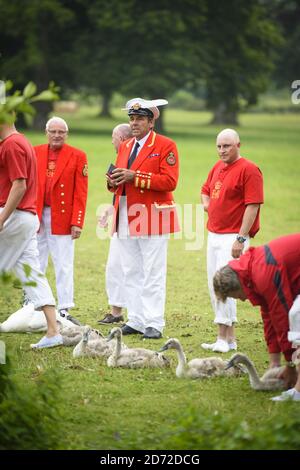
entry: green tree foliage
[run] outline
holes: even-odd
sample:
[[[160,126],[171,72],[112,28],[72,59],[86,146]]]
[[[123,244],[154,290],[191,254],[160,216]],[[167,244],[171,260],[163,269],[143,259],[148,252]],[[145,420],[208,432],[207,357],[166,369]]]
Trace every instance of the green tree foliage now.
[[[299,430],[300,422],[300,416],[299,405],[296,403],[287,403],[279,405],[281,409],[269,420],[254,426],[241,418],[239,419],[218,413],[213,413],[193,408],[187,411],[183,417],[181,417],[174,427],[165,434],[168,436],[164,441],[162,438],[162,448],[170,449],[209,450],[276,450],[280,449],[293,450],[299,450],[300,442]],[[285,409],[284,414],[282,411],[282,405]]]
[[[26,387],[19,384],[11,373],[11,365],[8,357],[5,365],[0,365],[0,450],[43,450],[62,449],[66,443],[63,439],[61,421],[62,419],[58,408],[59,398],[60,379],[54,371],[38,374],[33,385],[26,383]]]
[[[214,123],[229,123],[236,124],[239,110],[244,107],[256,103],[258,95],[266,89],[269,83],[271,73],[274,67],[274,54],[281,40],[277,25],[271,19],[267,19],[267,11],[260,0],[229,0],[223,3],[216,0],[209,0],[207,4],[206,31],[205,46],[207,69],[206,80],[208,108],[214,112]]]
[[[180,88],[197,89],[199,82],[206,84],[208,106],[214,113],[216,122],[236,122],[238,111],[247,105],[255,103],[259,93],[265,90],[274,62],[274,53],[280,41],[276,19],[268,18],[268,0],[230,0],[223,2],[216,0],[156,0],[146,3],[135,0],[129,0],[125,2],[100,0],[50,0],[25,2],[20,9],[18,0],[0,0],[0,16],[6,20],[1,23],[0,39],[1,49],[0,76],[13,78],[18,85],[32,79],[43,88],[52,79],[67,92],[71,90],[99,93],[103,99],[103,114],[109,114],[109,102],[113,92],[118,91],[128,96],[159,97],[169,97]],[[44,126],[46,108],[40,124]]]
[[[0,76],[1,80],[11,79],[17,87],[22,88],[29,81],[34,81],[39,89],[45,89],[52,80],[67,88],[72,84],[73,70],[70,63],[71,57],[70,52],[74,35],[74,14],[71,8],[65,6],[63,1],[57,0],[35,0],[23,2],[21,8],[19,0],[0,0],[0,16],[1,20],[0,39]],[[34,118],[34,125],[38,128],[44,128],[45,117],[52,109],[50,102],[43,101],[35,105],[37,112]]]
[[[86,65],[80,71],[81,82],[90,88],[99,92],[105,100],[102,115],[109,115],[108,102],[114,91],[120,91],[129,96],[162,97],[172,94],[176,89],[183,86],[193,75],[197,56],[196,51],[200,54],[201,50],[197,43],[191,44],[191,31],[201,31],[201,26],[203,22],[203,2],[192,0],[187,1],[182,9],[182,2],[166,0],[156,1],[147,4],[134,0],[130,0],[125,3],[114,0],[108,3],[104,0],[99,0],[89,5],[83,23],[89,25],[76,40],[77,60]]]
[[[33,104],[37,102],[50,102],[58,98],[57,92],[58,88],[51,82],[48,89],[36,94],[37,88],[33,82],[29,82],[22,91],[18,90],[14,91],[11,95],[11,91],[13,87],[13,82],[9,80],[5,83],[5,93],[6,95],[3,104],[0,104],[0,124],[6,123],[10,124],[14,123],[17,114],[22,114],[28,123],[32,123],[32,118],[36,112]]]
[[[300,0],[266,0],[267,7],[270,13],[280,26],[282,34],[285,39],[281,46],[277,61],[277,66],[274,75],[276,81],[279,86],[290,87],[292,82],[300,79]]]

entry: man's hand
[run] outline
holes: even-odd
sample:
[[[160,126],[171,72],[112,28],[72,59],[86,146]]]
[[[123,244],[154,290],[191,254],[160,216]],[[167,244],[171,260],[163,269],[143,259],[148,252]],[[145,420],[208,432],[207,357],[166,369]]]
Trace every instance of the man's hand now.
[[[244,247],[244,243],[241,243],[237,240],[236,239],[232,246],[232,251],[231,253],[233,258],[239,258],[241,255],[243,251]]]
[[[74,239],[78,239],[80,237],[82,229],[81,228],[76,226],[72,226],[71,229],[71,238]]]
[[[291,367],[287,365],[280,376],[279,376],[284,382],[286,389],[288,389],[292,388],[296,384],[297,378],[297,372],[296,367]]]
[[[300,347],[298,347],[294,352],[292,356],[292,360],[295,365],[298,366],[300,365]]]
[[[134,179],[135,175],[135,171],[130,170],[128,169],[120,168],[116,168],[111,174],[113,182],[114,182],[116,186],[118,186],[122,184],[132,182]]]
[[[116,188],[117,186],[113,179],[111,178],[107,175],[106,176],[107,183],[109,188]]]

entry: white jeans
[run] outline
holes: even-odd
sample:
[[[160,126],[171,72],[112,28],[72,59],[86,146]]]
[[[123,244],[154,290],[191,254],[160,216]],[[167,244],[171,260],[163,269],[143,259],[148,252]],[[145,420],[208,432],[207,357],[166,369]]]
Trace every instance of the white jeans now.
[[[39,225],[38,217],[30,212],[15,210],[6,221],[3,229],[0,233],[0,272],[5,271],[11,271],[19,278],[28,297],[37,309],[46,305],[55,305],[55,301],[50,287],[47,280],[41,271],[38,257],[37,240],[36,235]],[[34,285],[25,285],[29,282],[36,284]],[[4,208],[0,208],[1,213]]]
[[[300,345],[300,295],[298,295],[294,301],[294,302],[289,312],[289,325],[288,340],[292,342],[294,347],[299,347]]]
[[[207,251],[207,267],[208,285],[212,306],[215,313],[215,318],[214,323],[230,326],[237,322],[237,315],[236,300],[228,297],[225,303],[218,301],[215,295],[213,287],[213,277],[217,270],[228,264],[229,261],[233,259],[231,255],[232,246],[236,238],[237,234],[219,234],[208,232]],[[244,249],[249,248],[249,236],[244,245]]]
[[[52,235],[51,228],[51,207],[44,207],[40,229],[40,230],[37,236],[38,240],[39,259],[42,272],[46,273],[49,255],[50,254],[54,265],[56,280],[56,286],[58,302],[58,309],[61,309],[74,307],[73,295],[74,289],[73,275],[74,257],[74,240],[72,240],[71,235]]]
[[[111,239],[110,244],[108,257],[106,267],[106,290],[108,298],[109,305],[124,308],[122,307],[126,307],[125,303],[124,292],[124,288],[125,280],[120,257],[121,257],[121,248],[119,239],[116,232]]]
[[[126,199],[122,199],[120,204],[119,221],[119,240],[120,246],[121,262],[125,278],[125,302],[127,307],[128,317],[127,324],[131,327],[144,333],[147,327],[153,327],[162,332],[165,322],[164,318],[166,286],[167,256],[168,236],[129,237]]]

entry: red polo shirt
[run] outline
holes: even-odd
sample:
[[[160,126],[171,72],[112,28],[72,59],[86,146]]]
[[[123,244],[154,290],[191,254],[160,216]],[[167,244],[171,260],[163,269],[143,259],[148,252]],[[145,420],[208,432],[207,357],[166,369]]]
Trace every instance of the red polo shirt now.
[[[22,134],[15,133],[0,142],[0,207],[3,207],[6,203],[13,181],[20,179],[25,179],[27,187],[26,191],[22,199],[18,205],[17,209],[28,211],[36,214],[37,186],[37,176],[36,157],[32,146]]]
[[[201,193],[210,197],[210,202],[208,210],[208,222],[207,227],[209,231],[216,233],[238,233],[240,229],[245,210],[245,206],[249,204],[263,204],[263,180],[261,171],[253,162],[241,157],[231,164],[226,164],[220,160],[214,166],[210,172],[206,181],[202,187]],[[256,234],[259,229],[259,210],[249,234],[251,238]]]
[[[265,337],[268,347],[269,353],[276,353],[282,351],[288,361],[291,359],[292,351],[291,343],[288,341],[289,321],[289,311],[292,306],[295,299],[300,293],[300,234],[298,233],[275,239],[263,246],[251,248],[247,251],[237,260],[230,261],[229,265],[237,274],[242,287],[247,297],[252,304],[261,306],[261,312],[264,324],[264,329]]]

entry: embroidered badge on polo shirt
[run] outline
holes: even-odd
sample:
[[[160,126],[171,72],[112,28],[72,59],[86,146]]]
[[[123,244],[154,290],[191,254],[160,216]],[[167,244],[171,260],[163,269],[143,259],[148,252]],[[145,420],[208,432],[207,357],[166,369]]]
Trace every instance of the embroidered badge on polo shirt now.
[[[170,152],[167,157],[166,160],[166,162],[169,164],[167,165],[174,166],[176,163],[176,158],[174,153],[172,152]]]
[[[89,165],[85,164],[82,171],[83,176],[86,176],[84,177],[88,176],[88,166]]]

